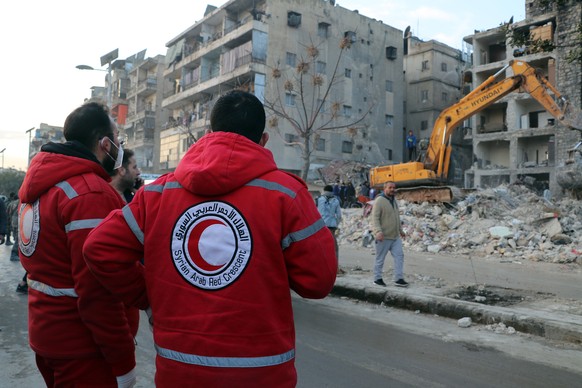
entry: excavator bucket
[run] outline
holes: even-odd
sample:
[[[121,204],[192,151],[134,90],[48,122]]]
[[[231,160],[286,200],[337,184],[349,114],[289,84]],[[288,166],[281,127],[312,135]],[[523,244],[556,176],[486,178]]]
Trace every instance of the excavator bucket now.
[[[401,199],[410,202],[418,203],[427,202],[451,202],[453,198],[453,193],[450,187],[444,186],[421,186],[417,187],[409,187],[397,189],[396,194],[397,199]]]

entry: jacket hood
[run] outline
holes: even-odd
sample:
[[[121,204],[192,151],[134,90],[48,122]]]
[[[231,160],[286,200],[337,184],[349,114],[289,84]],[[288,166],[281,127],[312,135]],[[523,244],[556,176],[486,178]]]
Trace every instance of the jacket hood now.
[[[212,132],[204,136],[188,150],[176,169],[174,175],[182,187],[197,195],[206,196],[222,195],[234,191],[252,180],[261,176],[270,171],[277,170],[271,151],[255,143],[243,136],[234,133],[220,132]]]
[[[19,197],[22,202],[29,203],[36,201],[40,196],[58,183],[75,176],[87,173],[95,173],[104,179],[109,182],[111,179],[105,170],[93,154],[85,147],[77,142],[68,142],[63,144],[53,143],[48,143],[41,148],[41,152],[34,157],[31,162],[19,192]]]

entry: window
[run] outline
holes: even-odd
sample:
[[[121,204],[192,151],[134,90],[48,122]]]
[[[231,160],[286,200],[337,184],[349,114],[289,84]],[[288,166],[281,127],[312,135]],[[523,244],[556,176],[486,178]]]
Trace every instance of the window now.
[[[325,151],[325,139],[321,138],[318,138],[316,141],[315,147],[317,151]]]
[[[448,100],[448,93],[446,92],[442,92],[441,97],[442,101],[445,102]]]
[[[424,60],[422,63],[422,71],[428,70],[429,68],[429,62],[428,60]]]
[[[446,72],[447,72],[447,63],[443,62],[442,64],[441,62],[441,71]]]
[[[294,143],[299,141],[299,139],[298,135],[289,133],[286,133],[285,136],[285,142],[288,143]],[[285,144],[288,145],[292,145],[290,144]]]
[[[421,128],[419,129],[423,130],[427,130],[428,128],[428,121],[426,120],[422,120],[421,123]]]
[[[329,35],[329,30],[330,24],[324,22],[320,22],[318,25],[318,36],[323,38],[327,38]]]
[[[351,69],[346,68],[345,71],[345,77],[347,78],[351,78]]]
[[[294,53],[287,52],[286,55],[286,64],[292,67],[295,67],[296,65],[296,54]]]
[[[350,141],[342,141],[342,153],[350,153],[351,155],[353,148],[353,143]]]
[[[421,101],[423,102],[427,102],[428,100],[428,90],[421,90]]]
[[[301,14],[291,11],[289,11],[288,14],[287,24],[291,27],[298,28],[301,23]]]
[[[355,43],[357,41],[357,37],[355,32],[351,31],[347,31],[344,33],[344,37],[348,38],[348,39],[351,43]]]
[[[352,111],[352,107],[347,105],[343,105],[343,115],[347,117],[351,117]]]
[[[393,122],[394,116],[392,115],[385,115],[385,121],[387,128],[393,129]]]
[[[291,93],[286,93],[285,98],[285,102],[287,106],[295,106],[295,95]]]
[[[393,154],[392,149],[387,149],[388,153],[388,160],[392,160],[393,156]]]
[[[390,60],[395,60],[397,57],[397,48],[393,46],[390,46],[386,47],[386,58]]]
[[[316,73],[321,74],[325,74],[326,72],[326,62],[318,61],[316,63]]]
[[[188,151],[188,147],[190,147],[190,143],[188,138],[184,139],[182,139],[182,148],[180,152],[184,152]]]

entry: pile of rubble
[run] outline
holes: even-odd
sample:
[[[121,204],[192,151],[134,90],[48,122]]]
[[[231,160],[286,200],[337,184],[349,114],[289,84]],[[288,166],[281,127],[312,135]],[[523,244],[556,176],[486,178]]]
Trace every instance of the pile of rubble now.
[[[582,202],[572,199],[564,199],[553,202],[549,199],[539,196],[524,186],[516,185],[508,185],[490,189],[478,189],[452,204],[414,203],[399,201],[402,222],[406,237],[403,241],[405,248],[412,251],[437,253],[447,252],[477,256],[494,255],[512,260],[527,260],[560,263],[582,262]],[[344,209],[339,238],[340,243],[361,246],[372,246],[369,229],[370,216],[365,217],[363,209]]]

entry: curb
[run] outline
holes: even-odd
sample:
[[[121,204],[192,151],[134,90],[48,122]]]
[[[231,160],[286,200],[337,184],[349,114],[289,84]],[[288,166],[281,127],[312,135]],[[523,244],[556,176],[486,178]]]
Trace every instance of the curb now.
[[[359,283],[341,278],[337,278],[331,294],[337,296],[342,296],[378,304],[382,303],[391,307],[438,315],[443,317],[459,319],[469,316],[474,323],[484,324],[503,323],[508,326],[514,327],[517,331],[534,335],[548,339],[572,343],[582,345],[582,324],[556,319],[530,309],[522,309],[518,307],[509,308],[505,307],[491,306],[444,297],[436,295],[412,293],[404,290],[386,288],[381,290],[376,286],[367,287]]]

